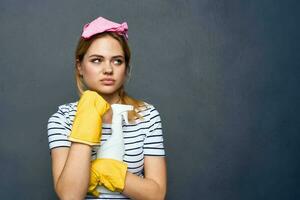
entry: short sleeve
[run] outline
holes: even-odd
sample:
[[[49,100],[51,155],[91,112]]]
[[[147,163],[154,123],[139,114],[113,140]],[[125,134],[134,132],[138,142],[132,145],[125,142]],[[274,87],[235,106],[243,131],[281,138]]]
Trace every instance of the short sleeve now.
[[[65,111],[64,111],[62,106],[61,105],[58,109],[58,111],[51,116],[50,117],[48,121],[47,127],[48,135],[48,140],[49,148],[50,150],[54,148],[63,147],[69,147],[71,146],[71,142],[68,139],[68,134],[69,136],[71,130],[68,123],[65,115]]]
[[[164,143],[163,137],[162,124],[160,115],[158,111],[151,105],[149,116],[149,121],[143,148],[144,150],[144,155],[147,156],[165,156],[165,151],[163,141]]]

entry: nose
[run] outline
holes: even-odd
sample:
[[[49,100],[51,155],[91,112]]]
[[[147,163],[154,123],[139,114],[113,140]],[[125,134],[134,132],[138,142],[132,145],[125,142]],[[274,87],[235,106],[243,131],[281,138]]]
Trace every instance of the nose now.
[[[104,74],[112,74],[113,72],[113,68],[110,62],[106,62],[108,63],[105,63],[103,71]]]

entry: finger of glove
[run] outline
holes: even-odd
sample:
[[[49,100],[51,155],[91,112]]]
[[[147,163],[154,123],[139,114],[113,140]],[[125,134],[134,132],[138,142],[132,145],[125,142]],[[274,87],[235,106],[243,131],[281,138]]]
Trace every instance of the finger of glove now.
[[[115,189],[113,190],[122,191],[124,189],[125,181],[125,175],[127,174],[123,174],[123,172],[122,171],[117,169],[116,171],[115,169],[115,172],[113,176],[107,176],[107,178],[109,182],[112,186]]]
[[[99,178],[99,174],[97,170],[97,169],[94,168],[92,164],[90,172],[90,183],[96,183],[94,184],[98,185],[100,180]]]
[[[94,172],[92,173],[97,174],[97,178],[99,179],[99,184],[103,184],[105,187],[111,191],[115,191],[115,187],[110,183],[109,179],[110,176],[106,174],[110,174],[110,172],[109,168],[112,169],[109,166],[105,165],[105,164],[102,159],[97,159],[93,161],[92,160],[91,168],[91,172]]]
[[[122,191],[124,187],[127,169],[127,164],[124,163],[116,160],[110,159],[98,159],[94,161],[92,165],[94,165],[95,169],[99,172],[99,181],[105,185],[105,187],[112,191],[119,190],[117,191]]]
[[[97,111],[100,115],[102,115],[108,111],[110,107],[110,105],[98,94],[95,101],[95,107]]]
[[[103,115],[110,107],[108,103],[105,101],[103,97],[96,92],[94,91],[86,90],[82,95],[78,103],[78,107],[91,108],[95,108],[97,112],[97,114]]]
[[[93,195],[94,196],[98,197],[100,194],[100,192],[96,189],[90,190],[89,188],[88,193]]]
[[[101,194],[100,193],[99,191],[95,189],[95,190],[92,191],[92,195],[93,195],[97,197]]]
[[[110,181],[110,177],[106,177],[102,175],[100,175],[99,179],[100,177],[100,182],[109,190],[113,192],[117,190],[116,189]]]
[[[99,183],[99,178],[97,172],[92,168],[91,167],[90,176],[90,180],[88,189],[88,193],[90,193],[94,195],[95,196],[99,196],[99,192],[96,189],[98,185],[101,185],[100,181]]]
[[[84,92],[80,98],[79,102],[78,103],[78,107],[77,105],[78,109],[77,110],[81,108],[87,109],[88,108],[95,108],[95,104],[96,100],[98,94],[97,93],[93,91],[88,90]]]

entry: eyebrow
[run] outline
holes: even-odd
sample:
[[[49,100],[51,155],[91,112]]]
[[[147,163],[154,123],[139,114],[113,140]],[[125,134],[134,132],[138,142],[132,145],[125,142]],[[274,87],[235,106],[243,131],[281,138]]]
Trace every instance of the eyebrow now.
[[[104,57],[104,56],[96,54],[93,54],[91,55],[87,58],[94,57]],[[113,58],[121,58],[119,57],[123,58],[125,57],[121,55],[117,55],[115,56],[110,57]]]

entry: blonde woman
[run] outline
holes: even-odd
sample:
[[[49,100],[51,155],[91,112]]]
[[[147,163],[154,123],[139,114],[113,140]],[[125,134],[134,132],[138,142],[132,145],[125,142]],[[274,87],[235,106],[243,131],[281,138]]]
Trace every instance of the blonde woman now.
[[[124,84],[130,70],[130,50],[128,44],[127,23],[118,24],[102,17],[100,17],[85,25],[77,46],[75,54],[75,77],[80,97],[78,101],[60,105],[55,113],[48,119],[48,139],[51,152],[53,181],[56,193],[60,199],[164,199],[166,192],[166,165],[160,114],[153,105],[133,98],[127,95],[124,88]],[[124,136],[125,149],[123,161],[97,158],[97,150],[111,137],[112,112],[110,106],[117,103],[131,105],[135,108],[129,114],[129,123],[123,122],[122,128]],[[105,187],[108,192],[101,192],[97,191],[98,186]]]

